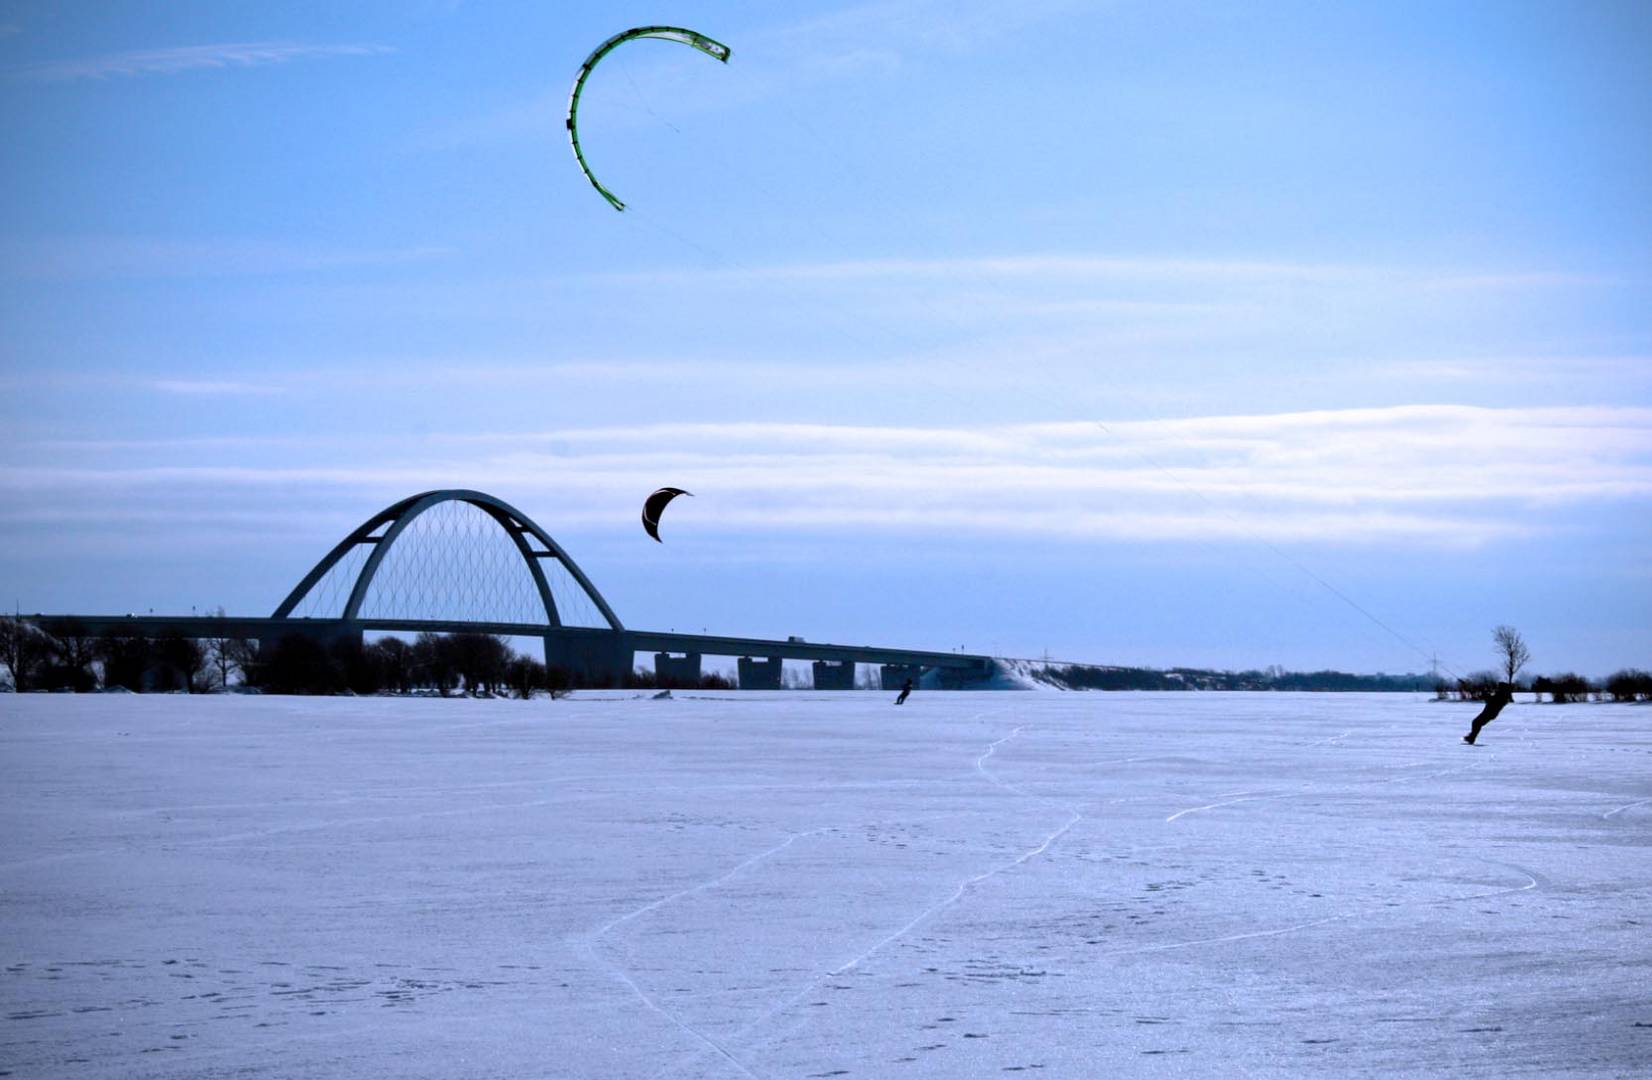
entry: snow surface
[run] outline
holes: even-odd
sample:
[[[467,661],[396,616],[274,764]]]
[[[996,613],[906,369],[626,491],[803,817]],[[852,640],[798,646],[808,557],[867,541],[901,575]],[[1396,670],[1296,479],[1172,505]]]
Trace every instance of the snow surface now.
[[[886,693],[678,694],[666,702],[618,693],[552,701],[20,695],[0,701],[0,1073],[34,1077],[1002,1077],[1404,1075],[1646,1076],[1652,1052],[1652,708],[1515,705],[1471,749],[1458,741],[1473,709],[1405,695],[920,693],[897,710]]]

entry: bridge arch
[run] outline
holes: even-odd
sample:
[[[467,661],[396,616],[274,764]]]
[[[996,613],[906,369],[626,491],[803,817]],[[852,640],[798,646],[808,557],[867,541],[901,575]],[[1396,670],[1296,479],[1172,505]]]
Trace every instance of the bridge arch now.
[[[359,546],[372,549],[355,580],[341,616],[345,623],[357,620],[373,580],[390,549],[415,519],[434,507],[447,502],[462,502],[483,512],[500,526],[524,561],[544,609],[546,626],[564,626],[543,567],[543,559],[554,559],[580,587],[613,631],[625,629],[605,599],[572,559],[543,528],[509,504],[487,493],[466,489],[441,489],[410,496],[378,512],[346,536],[301,580],[276,609],[272,618],[286,619],[332,568]]]

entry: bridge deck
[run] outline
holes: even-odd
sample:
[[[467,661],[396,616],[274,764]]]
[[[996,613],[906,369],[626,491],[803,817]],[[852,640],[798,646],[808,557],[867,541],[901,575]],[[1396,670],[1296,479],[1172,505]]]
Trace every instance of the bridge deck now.
[[[51,633],[73,632],[95,637],[111,634],[139,637],[182,636],[192,638],[221,637],[271,639],[293,633],[342,636],[365,631],[454,633],[475,632],[509,636],[594,642],[619,637],[632,652],[697,653],[710,656],[755,657],[921,666],[983,672],[991,665],[986,655],[841,644],[623,629],[556,627],[539,624],[366,618],[350,621],[332,619],[134,615],[34,615],[23,617]]]

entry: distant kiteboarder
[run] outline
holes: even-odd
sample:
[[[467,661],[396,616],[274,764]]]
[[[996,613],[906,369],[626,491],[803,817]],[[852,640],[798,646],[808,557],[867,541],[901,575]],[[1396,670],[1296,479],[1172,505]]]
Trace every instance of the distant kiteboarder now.
[[[1479,714],[1474,717],[1470,732],[1462,738],[1465,743],[1474,745],[1482,728],[1494,720],[1506,706],[1513,701],[1513,688],[1511,683],[1503,682],[1498,684],[1493,694],[1486,702]]]
[[[646,532],[658,542],[662,542],[658,532],[659,518],[666,505],[678,495],[688,495],[692,497],[692,493],[673,487],[663,487],[655,491],[646,498],[642,514],[642,523]]]
[[[914,688],[913,681],[911,678],[907,678],[897,698],[894,703],[898,705],[903,704]]]

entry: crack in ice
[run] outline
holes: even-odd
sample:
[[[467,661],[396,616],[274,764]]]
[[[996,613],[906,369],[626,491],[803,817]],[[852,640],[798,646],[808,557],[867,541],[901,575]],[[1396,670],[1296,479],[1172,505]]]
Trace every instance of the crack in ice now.
[[[663,1007],[637,983],[625,967],[601,955],[598,946],[603,936],[618,927],[686,896],[716,887],[754,865],[779,853],[801,838],[829,831],[831,827],[823,827],[789,835],[783,842],[751,856],[719,875],[650,902],[614,918],[589,934],[584,943],[588,952],[604,964],[632,993],[643,1005],[727,1061],[743,1075],[754,1080],[760,1080],[726,1048],[720,1042],[689,1024],[671,1011]]]

